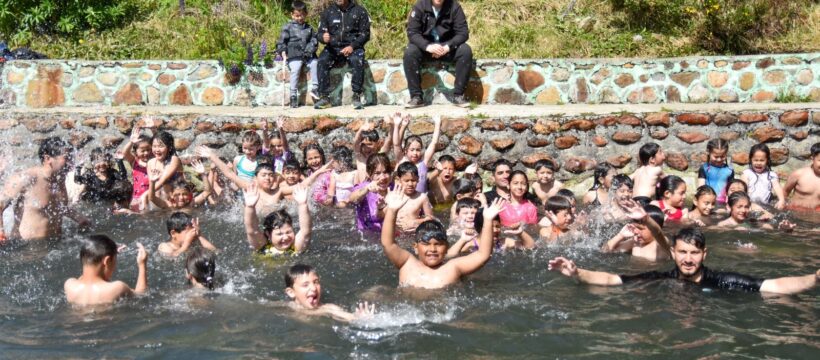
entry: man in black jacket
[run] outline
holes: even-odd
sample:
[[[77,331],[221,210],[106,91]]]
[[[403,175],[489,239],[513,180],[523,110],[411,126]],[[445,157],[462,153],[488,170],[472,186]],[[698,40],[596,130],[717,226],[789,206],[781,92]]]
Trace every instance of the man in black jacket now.
[[[370,20],[367,11],[352,0],[336,0],[333,4],[324,11],[321,17],[317,34],[318,40],[326,46],[319,57],[318,65],[319,91],[320,100],[314,105],[315,109],[324,109],[333,106],[328,98],[330,92],[329,73],[334,64],[339,60],[345,59],[352,69],[353,106],[357,109],[363,109],[362,97],[364,78],[364,66],[365,56],[364,45],[370,40]]]
[[[407,32],[409,43],[405,51],[403,62],[411,99],[406,108],[415,108],[424,106],[421,85],[421,65],[423,61],[435,60],[451,62],[455,62],[456,72],[452,103],[461,107],[469,105],[464,96],[473,61],[472,49],[466,42],[469,37],[469,30],[465,14],[457,0],[418,0],[414,6],[408,21]]]

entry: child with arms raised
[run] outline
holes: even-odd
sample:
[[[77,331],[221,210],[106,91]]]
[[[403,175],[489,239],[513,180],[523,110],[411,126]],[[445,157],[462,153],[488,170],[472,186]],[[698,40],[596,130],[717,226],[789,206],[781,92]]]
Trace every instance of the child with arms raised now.
[[[82,240],[80,254],[80,259],[83,265],[83,271],[81,277],[68,279],[64,285],[64,289],[67,301],[74,305],[85,306],[111,304],[122,298],[136,294],[144,294],[148,289],[146,269],[147,253],[141,243],[136,244],[139,250],[137,255],[138,275],[135,289],[131,289],[128,285],[121,281],[110,281],[116,268],[117,246],[110,238],[104,235],[91,235]]]
[[[634,182],[633,195],[635,200],[645,205],[650,203],[655,197],[657,184],[665,175],[662,167],[665,160],[665,155],[658,144],[654,143],[647,143],[640,148],[639,153],[639,160],[641,165],[631,176]]]
[[[409,198],[403,205],[398,214],[398,227],[403,232],[413,232],[423,222],[433,219],[433,213],[432,206],[426,194],[417,191],[417,185],[419,181],[419,176],[417,167],[411,162],[404,162],[397,167],[396,174],[396,182],[402,185],[403,193]]]
[[[665,214],[657,206],[649,205],[642,208],[638,203],[632,200],[627,200],[623,205],[626,214],[632,222],[624,226],[620,232],[602,246],[602,252],[629,252],[633,256],[652,261],[664,260],[670,258],[670,251],[668,240],[662,232]]]
[[[379,134],[376,128],[376,124],[369,120],[365,120],[357,131],[354,140],[354,158],[356,163],[357,175],[357,183],[361,183],[368,177],[367,166],[367,162],[370,156],[376,154],[386,153],[392,148],[392,138],[394,122],[401,122],[401,113],[396,113],[392,118],[388,114],[384,118],[384,124],[388,125],[387,135],[381,149],[376,149],[379,139]]]
[[[350,322],[359,319],[372,316],[375,312],[375,305],[370,305],[366,302],[359,303],[355,312],[351,313],[346,311],[339,306],[334,304],[323,304],[321,300],[322,293],[320,280],[318,275],[312,266],[301,264],[296,264],[289,269],[284,278],[286,288],[285,292],[292,301],[288,304],[291,309],[301,314],[315,316],[327,316],[340,321]]]
[[[413,135],[404,140],[404,147],[402,147],[402,139],[411,119],[409,115],[403,118],[401,124],[394,126],[393,147],[394,145],[395,158],[399,159],[399,165],[405,162],[409,162],[417,167],[418,181],[416,185],[416,191],[420,193],[426,193],[428,190],[428,169],[431,161],[435,153],[441,130],[441,120],[440,116],[433,116],[434,126],[434,131],[430,142],[422,154],[423,144],[421,137]]]
[[[295,255],[307,250],[311,239],[311,218],[307,204],[307,189],[303,187],[295,187],[293,197],[297,204],[300,228],[298,232],[294,233],[291,217],[284,210],[276,211],[267,215],[263,221],[263,227],[260,232],[259,221],[255,207],[259,197],[259,191],[256,185],[252,184],[244,192],[244,222],[248,243],[253,250],[262,254],[275,256],[280,255]]]
[[[132,171],[132,184],[133,188],[130,206],[130,210],[134,212],[140,212],[146,209],[148,204],[146,193],[149,187],[149,179],[147,166],[152,154],[152,141],[151,137],[140,135],[140,128],[138,122],[132,130],[131,135],[126,143],[122,146],[123,159],[131,165]],[[153,121],[144,121],[149,125],[153,125]]]
[[[148,200],[159,208],[164,209],[179,210],[188,211],[194,207],[200,206],[206,203],[211,193],[211,185],[207,175],[207,171],[202,163],[198,161],[195,161],[191,164],[195,172],[201,176],[204,189],[200,194],[194,196],[194,191],[193,184],[189,183],[181,176],[171,182],[167,187],[170,191],[166,192],[166,198],[161,194],[157,194],[158,183],[161,178],[156,175],[151,175],[149,179],[149,189],[147,193]]]
[[[416,234],[416,241],[414,247],[417,257],[413,257],[411,253],[399,246],[395,241],[395,232],[396,220],[399,210],[410,200],[401,183],[389,192],[385,201],[387,206],[382,231],[381,240],[384,252],[390,262],[399,269],[399,282],[401,286],[435,289],[443,288],[456,283],[464,276],[468,275],[480,269],[490,258],[492,251],[492,226],[486,226],[482,231],[480,239],[479,250],[469,255],[460,257],[444,262],[448,247],[447,235],[440,223],[430,220],[421,224]],[[505,200],[499,199],[483,211],[485,223],[490,224],[504,206]]]

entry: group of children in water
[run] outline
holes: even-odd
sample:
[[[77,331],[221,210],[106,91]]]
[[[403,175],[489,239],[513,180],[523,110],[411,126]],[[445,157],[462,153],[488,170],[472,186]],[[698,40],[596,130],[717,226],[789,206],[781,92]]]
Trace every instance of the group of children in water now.
[[[772,223],[773,212],[784,209],[820,211],[820,143],[812,145],[810,165],[791,174],[783,187],[771,166],[770,150],[763,143],[749,149],[750,164],[738,179],[727,160],[729,144],[717,138],[707,143],[708,160],[698,171],[692,206],[686,208],[687,184],[680,176],[664,174],[665,154],[655,142],[641,146],[638,156],[640,166],[632,175],[620,174],[606,162],[595,166],[593,186],[586,194],[574,194],[555,178],[556,164],[548,159],[535,163],[535,180],[532,184],[527,173],[503,158],[491,165],[493,187],[484,193],[484,181],[473,163],[458,177],[455,158],[445,154],[434,161],[442,121],[435,116],[433,136],[426,147],[420,136],[403,137],[412,119],[400,114],[386,117],[380,127],[388,134],[381,144],[376,122],[364,121],[356,133],[352,150],[342,145],[332,147],[329,158],[317,143],[304,144],[300,163],[291,150],[280,118],[273,133],[266,123],[261,135],[252,130],[242,135],[241,154],[226,162],[207,146],[195,150],[197,160],[179,159],[171,134],[156,129],[152,119],[143,119],[116,156],[116,162],[100,150],[92,151],[90,170],[77,168],[74,181],[85,186],[80,195],[82,200],[113,203],[117,213],[135,214],[162,208],[172,212],[167,221],[169,240],[159,246],[158,252],[169,257],[185,256],[186,275],[193,286],[213,288],[216,248],[200,233],[198,221],[189,214],[192,208],[242,200],[247,242],[254,252],[271,256],[297,255],[310,248],[312,223],[309,203],[330,207],[355,208],[357,229],[364,233],[380,234],[385,255],[399,270],[399,285],[424,288],[441,288],[459,281],[462,277],[480,269],[495,251],[533,248],[541,244],[563,244],[583,236],[589,222],[598,218],[626,224],[616,235],[601,245],[604,252],[624,252],[655,261],[670,258],[670,247],[662,226],[676,222],[686,225],[731,228],[749,226],[790,231],[796,226],[787,220]],[[116,264],[117,246],[108,236],[96,235],[84,238],[81,253],[83,276],[65,282],[66,295],[71,304],[104,304],[128,294],[146,292],[145,251],[139,244],[139,276],[135,290],[120,282],[109,282]],[[353,315],[333,305],[322,304],[319,278],[310,266],[296,265],[285,275],[286,291],[295,308],[346,320],[372,313],[374,307],[363,303]],[[202,186],[198,195],[182,169],[187,161]],[[402,234],[413,234],[415,256],[395,241]],[[131,166],[130,197],[118,183],[127,177],[124,162]],[[296,203],[298,231],[282,205]],[[449,227],[436,220],[434,209],[450,212]],[[577,196],[589,212],[576,210]],[[143,135],[143,130],[153,130],[152,136]],[[199,159],[210,161],[209,169]]]

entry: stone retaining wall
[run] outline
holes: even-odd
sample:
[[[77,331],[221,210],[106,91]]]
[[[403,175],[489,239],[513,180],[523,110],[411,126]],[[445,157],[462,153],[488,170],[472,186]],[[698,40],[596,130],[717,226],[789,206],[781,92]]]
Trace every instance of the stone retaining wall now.
[[[553,159],[561,168],[560,177],[565,179],[591,170],[597,162],[607,161],[617,168],[635,168],[638,148],[649,141],[659,142],[668,155],[667,166],[682,171],[693,171],[706,160],[705,146],[708,139],[718,137],[730,141],[730,156],[733,163],[739,165],[748,164],[748,149],[757,142],[769,143],[773,163],[783,172],[805,165],[812,144],[820,140],[820,108],[783,111],[693,113],[667,112],[637,114],[627,113],[587,116],[556,116],[539,118],[445,118],[437,155],[452,154],[457,160],[457,168],[462,169],[475,159],[485,168],[501,157],[531,168],[538,159]],[[11,147],[15,160],[34,162],[37,143],[47,136],[62,136],[80,149],[101,146],[113,149],[125,140],[140,115],[120,115],[36,114],[24,111],[6,110],[0,117],[0,147]],[[260,128],[265,119],[258,117],[214,116],[205,114],[159,116],[161,127],[175,135],[176,147],[183,152],[190,152],[194,146],[205,145],[218,149],[230,159],[241,151],[241,131]],[[291,148],[301,160],[301,148],[312,142],[320,143],[326,151],[335,145],[350,146],[353,136],[364,120],[349,118],[316,117],[287,119],[284,124]],[[425,142],[430,141],[433,125],[430,119],[416,119],[410,125],[408,133],[422,136]]]
[[[820,102],[820,53],[803,54],[655,59],[598,60],[594,59],[490,60],[478,61],[467,91],[471,101],[490,104],[641,103],[688,102],[773,102],[782,94]],[[216,61],[141,61],[97,62],[48,60],[44,61],[12,61],[3,66],[0,90],[0,105],[33,108],[61,106],[129,105],[211,105],[254,106],[281,105],[286,77],[280,63],[271,68],[251,67],[237,79]],[[401,105],[409,100],[401,60],[370,60],[366,74],[367,99],[370,104]],[[422,83],[428,102],[445,103],[455,81],[451,70],[432,63],[422,74]],[[350,103],[349,75],[340,67],[331,73],[333,84],[344,78],[344,86],[337,86],[333,92],[335,103]]]

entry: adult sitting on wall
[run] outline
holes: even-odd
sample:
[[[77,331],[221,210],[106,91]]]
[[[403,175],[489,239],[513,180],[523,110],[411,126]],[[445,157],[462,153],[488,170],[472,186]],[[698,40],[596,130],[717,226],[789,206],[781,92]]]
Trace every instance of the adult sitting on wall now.
[[[353,95],[352,102],[355,109],[363,109],[362,99],[364,78],[365,44],[370,40],[370,20],[367,11],[352,0],[336,0],[321,15],[317,37],[320,42],[326,45],[319,57],[318,65],[319,91],[320,100],[314,105],[315,109],[325,109],[333,106],[328,98],[331,91],[329,73],[334,64],[338,61],[344,59],[352,69],[352,85]]]
[[[421,87],[421,65],[423,61],[435,60],[455,63],[456,72],[452,103],[458,106],[465,106],[470,105],[464,96],[473,62],[473,55],[470,47],[466,42],[469,37],[469,30],[465,14],[457,0],[418,0],[414,6],[410,15],[407,26],[407,32],[409,43],[405,51],[403,64],[411,99],[406,108],[415,108],[424,106],[423,93]]]

